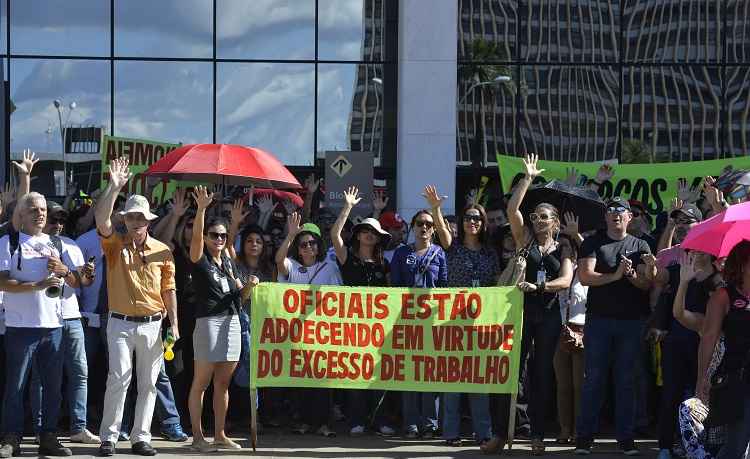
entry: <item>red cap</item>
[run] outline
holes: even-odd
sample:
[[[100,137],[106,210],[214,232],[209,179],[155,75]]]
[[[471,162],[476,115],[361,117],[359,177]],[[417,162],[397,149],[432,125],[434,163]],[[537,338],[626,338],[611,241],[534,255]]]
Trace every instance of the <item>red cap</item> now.
[[[392,211],[387,211],[382,213],[378,220],[382,228],[387,230],[392,229],[398,229],[402,228],[405,222],[398,214]]]

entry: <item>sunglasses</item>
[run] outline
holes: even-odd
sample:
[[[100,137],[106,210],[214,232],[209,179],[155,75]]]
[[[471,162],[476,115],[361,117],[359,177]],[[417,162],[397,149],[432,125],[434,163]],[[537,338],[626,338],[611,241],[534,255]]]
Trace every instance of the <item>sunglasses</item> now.
[[[64,225],[66,222],[66,220],[67,219],[58,217],[59,218],[49,218],[48,221],[49,224],[59,224]]]
[[[313,240],[308,240],[310,241],[304,241],[299,243],[299,247],[303,249],[310,248],[314,248],[318,246],[317,241]]]
[[[628,211],[628,209],[622,206],[611,206],[606,208],[607,213],[614,214],[619,214],[624,213]]]
[[[482,222],[482,217],[479,215],[464,215],[463,217],[463,221],[466,222],[478,222],[476,223]]]
[[[434,224],[434,223],[429,221],[423,220],[417,220],[419,221],[415,221],[415,226],[420,227],[424,227],[428,229],[433,228]]]
[[[550,220],[554,218],[552,215],[548,214],[542,214],[532,213],[528,216],[532,222],[540,221],[545,222]]]
[[[212,239],[217,240],[221,239],[222,240],[226,240],[228,236],[228,234],[226,233],[208,232],[208,236]]]
[[[691,224],[696,222],[696,220],[686,217],[679,217],[676,219],[676,223],[679,224]]]

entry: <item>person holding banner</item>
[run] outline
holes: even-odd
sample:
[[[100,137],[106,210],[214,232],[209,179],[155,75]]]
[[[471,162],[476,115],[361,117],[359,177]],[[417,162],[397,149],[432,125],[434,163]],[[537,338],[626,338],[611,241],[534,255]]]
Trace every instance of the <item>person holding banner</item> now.
[[[388,286],[389,264],[383,253],[392,237],[388,232],[381,228],[379,221],[373,218],[366,218],[352,228],[351,247],[346,247],[341,234],[352,208],[361,201],[358,188],[351,185],[344,193],[344,204],[335,223],[331,229],[331,239],[342,276],[344,286]],[[347,403],[350,411],[349,416],[351,426],[350,435],[363,435],[367,423],[368,411],[377,411],[386,396],[382,391],[347,390]],[[374,423],[378,424],[378,432],[385,436],[395,435],[395,430],[383,422],[379,422],[378,417],[373,414]]]
[[[520,207],[527,191],[533,180],[544,171],[537,168],[538,155],[526,155],[524,160],[525,174],[515,188],[508,204],[508,217],[516,247],[521,248],[526,247],[528,251],[525,278],[517,285],[524,293],[524,314],[521,358],[522,366],[528,362],[531,366],[527,371],[530,381],[529,408],[532,454],[539,455],[544,454],[544,428],[546,421],[546,409],[549,404],[550,389],[553,385],[554,370],[553,362],[562,326],[558,297],[557,293],[570,287],[573,275],[570,246],[559,245],[558,240],[561,226],[558,209],[547,203],[539,203],[528,216],[530,227],[526,225]],[[533,359],[526,358],[533,352]]]
[[[276,253],[275,260],[278,273],[278,282],[283,283],[321,285],[341,285],[341,277],[337,265],[326,258],[326,250],[319,227],[312,223],[301,224],[301,216],[295,212],[287,216],[287,234]],[[337,434],[328,427],[328,418],[330,410],[330,397],[331,391],[327,389],[292,389],[295,410],[302,415],[302,422],[293,428],[293,433],[304,434],[318,426],[316,433],[326,437],[333,437]]]
[[[442,199],[438,194],[434,186],[425,186],[424,195],[430,205],[431,210],[420,210],[412,218],[410,227],[414,230],[415,243],[396,248],[391,263],[391,285],[395,287],[433,288],[446,287],[448,278],[446,255],[442,248],[432,242],[436,232],[442,233],[450,231],[442,217],[441,209]],[[424,438],[432,438],[438,427],[438,405],[437,394],[433,392],[401,392],[405,438],[417,438],[420,434]]]
[[[239,311],[242,302],[250,296],[252,289],[259,281],[257,277],[251,275],[244,287],[238,276],[238,269],[225,251],[228,238],[227,223],[221,218],[210,219],[204,226],[205,212],[213,200],[213,193],[208,193],[204,186],[196,186],[193,197],[198,206],[194,221],[190,249],[190,260],[193,264],[192,279],[196,289],[196,324],[193,336],[194,360],[194,376],[189,398],[189,406],[193,436],[192,449],[201,453],[214,452],[220,449],[241,449],[240,445],[228,438],[225,431],[226,414],[228,407],[228,391],[232,376],[239,359],[241,346]],[[214,441],[211,445],[204,438],[201,423],[204,393],[213,380],[213,403],[215,424]]]
[[[458,229],[458,237],[455,241],[448,231],[438,233],[441,245],[447,249],[448,287],[484,287],[497,285],[499,271],[498,255],[489,245],[487,218],[484,208],[478,204],[468,204],[461,213],[461,223]],[[473,393],[468,395],[471,411],[474,433],[480,444],[480,448],[484,453],[497,452],[500,446],[499,438],[493,438],[488,394]],[[443,436],[448,446],[461,446],[462,442],[460,435],[460,417],[461,393],[444,393],[443,398]]]

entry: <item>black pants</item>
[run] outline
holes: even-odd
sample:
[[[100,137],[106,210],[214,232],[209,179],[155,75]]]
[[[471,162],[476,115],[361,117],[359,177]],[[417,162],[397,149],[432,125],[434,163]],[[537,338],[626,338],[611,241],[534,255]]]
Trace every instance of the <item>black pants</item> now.
[[[519,374],[526,372],[529,379],[529,390],[527,396],[532,438],[544,438],[545,425],[547,421],[547,409],[550,404],[553,391],[554,377],[554,371],[553,362],[562,326],[562,320],[558,304],[555,302],[550,309],[524,311],[524,319]],[[493,397],[493,433],[503,439],[507,436],[510,402],[510,396],[504,394]],[[532,356],[528,359],[528,355],[533,352]],[[523,368],[525,364],[529,368]]]
[[[303,388],[290,389],[294,402],[296,411],[301,414],[303,423],[310,425],[314,430],[325,424],[329,426],[329,416],[331,405],[331,389]]]
[[[684,401],[686,393],[694,394],[694,384],[697,378],[697,362],[698,340],[669,334],[662,343],[662,366],[663,382],[658,423],[658,443],[660,449],[671,449],[673,444],[679,404]]]

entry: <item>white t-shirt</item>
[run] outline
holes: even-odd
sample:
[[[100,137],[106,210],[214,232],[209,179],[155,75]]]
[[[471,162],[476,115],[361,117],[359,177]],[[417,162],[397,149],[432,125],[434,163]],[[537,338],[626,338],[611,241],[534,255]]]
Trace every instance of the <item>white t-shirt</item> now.
[[[60,236],[62,242],[63,252],[62,261],[68,268],[74,271],[81,267],[85,264],[85,260],[81,250],[77,244],[68,237]],[[62,302],[63,308],[63,319],[67,319],[80,318],[81,316],[77,295],[75,289],[66,284],[63,290]]]
[[[104,276],[104,271],[103,254],[100,240],[94,228],[80,236],[76,241],[76,243],[80,249],[84,262],[93,256],[95,265],[95,276],[91,285],[79,289],[79,295],[80,311],[87,313],[93,313],[97,308],[99,297],[99,291],[101,287]]]
[[[325,285],[340,285],[343,283],[337,263],[327,258],[320,262],[316,262],[313,266],[305,267],[293,259],[286,257],[284,264],[289,274],[285,276],[279,274],[278,281],[283,283],[302,284]]]
[[[9,327],[52,328],[61,327],[65,309],[68,314],[78,314],[77,300],[71,287],[67,286],[64,290],[64,298],[48,298],[43,290],[20,293],[5,292],[3,303],[5,311],[5,324]],[[19,237],[19,247],[12,255],[10,251],[10,240],[8,234],[0,239],[0,271],[9,271],[10,278],[24,282],[35,282],[43,280],[49,276],[47,268],[48,257],[59,255],[48,235],[44,234],[33,236],[20,232]],[[72,270],[83,264],[81,252],[70,239],[61,238],[63,247],[62,262]],[[20,271],[18,260],[21,256]]]

